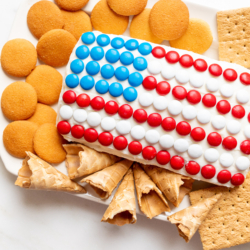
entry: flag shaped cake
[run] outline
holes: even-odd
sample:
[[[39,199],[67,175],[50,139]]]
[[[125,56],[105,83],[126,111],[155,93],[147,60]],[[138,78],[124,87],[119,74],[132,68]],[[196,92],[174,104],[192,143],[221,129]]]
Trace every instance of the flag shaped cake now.
[[[69,62],[59,104],[57,123],[58,130],[66,140],[82,143],[92,148],[145,164],[155,165],[197,179],[225,186],[237,186],[242,184],[249,169],[250,139],[250,109],[249,105],[250,91],[250,74],[246,69],[238,65],[218,61],[193,53],[122,36],[104,34],[95,31],[84,33],[74,49]]]

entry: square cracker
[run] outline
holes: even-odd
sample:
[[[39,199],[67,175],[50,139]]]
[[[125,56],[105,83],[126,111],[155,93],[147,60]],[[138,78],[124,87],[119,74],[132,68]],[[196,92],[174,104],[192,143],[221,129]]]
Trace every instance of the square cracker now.
[[[223,11],[217,12],[217,19],[219,42],[219,58],[220,60],[238,64],[248,68],[250,67],[250,8],[242,8],[240,9]]]
[[[208,215],[204,222],[200,225],[199,231],[204,250],[214,250],[231,247],[233,246],[250,242],[250,172],[249,172],[245,181],[242,186],[233,188],[219,187],[214,187],[200,190],[189,193],[192,205],[204,199],[212,196],[218,193],[222,193],[222,197],[220,199],[215,205]]]

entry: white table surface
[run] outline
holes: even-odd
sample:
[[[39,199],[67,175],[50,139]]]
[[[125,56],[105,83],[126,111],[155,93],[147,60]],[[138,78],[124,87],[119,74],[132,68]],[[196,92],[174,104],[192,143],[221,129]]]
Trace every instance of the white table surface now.
[[[8,173],[0,158],[0,250],[59,250],[89,249],[118,250],[128,249],[159,250],[163,249],[180,250],[188,249],[193,250],[198,250],[203,249],[198,232],[188,244],[179,236],[176,227],[168,223],[156,220],[150,220],[143,216],[138,216],[136,225],[127,225],[120,228],[100,221],[105,211],[106,206],[82,199],[63,193],[55,193],[49,192],[24,190],[14,186],[15,177]],[[0,0],[0,50],[8,38],[9,33],[17,10],[22,0]],[[188,0],[194,2],[216,7],[220,9],[231,9],[250,6],[250,2],[246,0]],[[250,243],[231,248],[233,250],[245,250],[250,249]]]

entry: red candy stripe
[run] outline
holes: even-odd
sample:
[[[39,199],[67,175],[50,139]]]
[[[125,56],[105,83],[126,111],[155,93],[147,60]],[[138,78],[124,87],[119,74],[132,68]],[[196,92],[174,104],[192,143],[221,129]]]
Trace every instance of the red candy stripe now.
[[[125,119],[129,119],[132,115],[133,114],[133,110],[131,106],[127,104],[122,105],[119,109],[118,112],[120,116],[121,117]]]
[[[104,146],[108,146],[112,144],[113,140],[113,135],[111,133],[107,132],[103,132],[99,135],[98,139],[99,143]]]
[[[69,134],[69,133],[71,130],[71,125],[66,121],[60,121],[57,125],[57,129],[60,134],[64,135]]]
[[[188,135],[191,131],[191,127],[189,123],[184,121],[182,121],[178,123],[176,127],[176,131],[181,135],[184,136]]]
[[[78,106],[82,108],[87,107],[90,105],[90,97],[86,94],[80,94],[76,99],[77,105],[78,103]]]
[[[164,118],[161,125],[164,130],[166,131],[170,131],[174,130],[176,126],[176,122],[174,118],[170,117],[166,117],[168,118]]]
[[[224,114],[225,114],[229,113],[231,109],[231,105],[230,104],[227,100],[222,100],[218,102],[216,106],[217,109],[219,113]]]
[[[159,46],[158,46],[154,48],[153,47],[152,53],[154,57],[159,58],[163,58],[165,56],[166,52],[164,48]]]
[[[209,134],[207,138],[207,140],[210,145],[215,147],[220,145],[222,141],[222,139],[221,135],[216,132],[213,132]]]
[[[76,93],[74,91],[70,90],[66,91],[63,95],[63,101],[67,104],[73,104],[76,100]]]
[[[198,60],[195,60],[193,65],[196,70],[202,72],[206,71],[208,66],[205,60],[201,59],[196,59]]]
[[[138,123],[142,123],[146,121],[148,116],[146,111],[143,109],[138,109],[134,112],[133,117]]]
[[[250,85],[250,74],[245,72],[246,73],[242,73],[240,76],[240,80],[242,84],[246,85]]]
[[[156,156],[156,159],[158,163],[162,165],[166,165],[170,160],[170,155],[168,151],[159,151]]]
[[[123,136],[118,136],[114,139],[113,143],[114,147],[118,150],[123,150],[127,147],[128,143],[126,138]]]
[[[84,127],[80,125],[76,125],[72,127],[71,132],[72,136],[77,139],[81,139],[84,135]]]
[[[203,128],[199,127],[197,127],[192,130],[190,135],[194,141],[201,141],[205,139],[206,134]]]
[[[171,88],[170,84],[168,82],[164,81],[161,81],[163,82],[158,83],[156,87],[156,92],[160,95],[166,95],[170,92]]]
[[[234,174],[231,179],[231,181],[232,185],[237,186],[239,186],[243,184],[245,179],[244,175],[240,173],[236,173],[238,174]]]
[[[209,67],[209,71],[212,75],[217,77],[221,75],[222,73],[222,69],[220,65],[216,64],[211,64]]]
[[[97,96],[93,98],[90,103],[91,107],[95,110],[100,110],[104,108],[105,102],[103,98],[99,96]]]
[[[147,76],[143,81],[142,86],[143,84],[143,87],[147,90],[152,90],[156,88],[157,84],[157,83],[156,79],[152,76]]]
[[[192,104],[198,104],[201,100],[201,95],[198,91],[194,90],[190,90],[187,94],[186,99],[187,97],[188,102],[190,102]]]
[[[159,126],[161,125],[162,119],[161,115],[157,113],[153,113],[149,115],[147,121],[150,126],[155,127]]]
[[[153,160],[156,156],[157,153],[155,148],[152,146],[148,146],[144,148],[143,147],[142,154],[143,158],[146,160]]]
[[[226,69],[223,73],[223,75],[226,80],[231,82],[236,80],[237,78],[237,72],[233,69]]]
[[[104,108],[106,112],[107,113],[111,115],[113,115],[117,113],[119,108],[118,104],[114,101],[110,100],[112,101],[109,101],[106,103]]]
[[[249,155],[250,153],[250,140],[245,140],[241,143],[240,147],[241,151],[245,154]]]
[[[233,107],[232,110],[232,114],[235,118],[242,119],[245,115],[245,111],[244,107],[240,105],[237,105]]]
[[[209,94],[205,94],[202,99],[202,101],[204,105],[205,106],[209,108],[214,107],[216,104],[216,97],[212,94],[211,94],[207,93]]]
[[[183,168],[185,163],[183,158],[180,156],[176,156],[178,155],[174,156],[173,156],[170,161],[170,164],[173,169],[178,170],[179,170]]]
[[[173,64],[178,62],[180,57],[178,53],[175,51],[169,51],[165,56],[166,59],[168,63],[169,63]]]
[[[233,137],[231,136],[227,136],[229,137],[224,138],[222,142],[223,147],[228,150],[234,150],[232,149],[236,148],[237,144],[237,140]]]
[[[222,170],[218,173],[217,178],[217,179],[220,183],[224,184],[230,181],[231,177],[231,173],[227,170]]]
[[[201,172],[202,176],[206,179],[210,179],[214,177],[216,173],[216,170],[214,166],[212,165],[206,165],[202,167]]]
[[[190,55],[186,54],[184,55],[182,55],[179,60],[180,63],[183,67],[188,68],[192,66],[193,64],[193,59]]]
[[[177,99],[180,100],[182,100],[186,98],[187,94],[187,92],[185,88],[181,86],[175,86],[172,91],[173,96]]]
[[[137,141],[133,141],[129,144],[128,148],[129,152],[134,155],[137,155],[141,153],[142,151],[142,146],[140,142]]]
[[[193,161],[189,161],[185,166],[186,172],[191,175],[195,175],[199,173],[200,171],[200,166],[197,162]]]
[[[95,129],[91,128],[87,128],[89,129],[86,129],[84,134],[84,138],[87,142],[91,142],[91,143],[95,142],[98,138],[98,133]]]

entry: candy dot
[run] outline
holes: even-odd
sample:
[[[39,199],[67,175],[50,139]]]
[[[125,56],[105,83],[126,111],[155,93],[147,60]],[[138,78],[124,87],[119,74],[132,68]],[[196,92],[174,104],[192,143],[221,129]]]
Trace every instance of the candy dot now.
[[[238,157],[235,163],[236,166],[238,170],[243,171],[247,170],[248,169],[249,169],[250,162],[248,158],[249,157],[241,156],[239,157]]]
[[[143,81],[143,78],[141,74],[137,72],[133,72],[135,73],[130,74],[128,80],[129,84],[134,87],[137,87],[141,85]]]
[[[104,51],[102,47],[96,46],[95,48],[94,46],[91,50],[90,55],[93,60],[97,61],[101,60],[104,56]]]
[[[95,84],[95,81],[93,77],[91,76],[85,75],[87,76],[82,77],[81,81],[80,82],[80,86],[85,90],[89,90],[93,88]]]
[[[125,104],[121,106],[118,111],[119,114],[122,118],[127,119],[131,117],[133,113],[133,110],[131,106],[127,104]]]
[[[73,126],[71,130],[71,134],[74,138],[79,139],[81,139],[84,135],[84,127],[80,125],[77,125]]]
[[[107,81],[104,80],[100,80],[96,83],[95,87],[96,91],[100,94],[104,94],[108,92],[109,88],[109,85]]]
[[[120,56],[119,52],[115,49],[109,49],[106,53],[105,57],[108,62],[111,63],[115,63],[119,60]]]
[[[218,150],[217,150],[213,148],[210,148],[206,150],[204,154],[204,158],[209,162],[211,163],[216,162],[219,158],[219,154]]]
[[[206,109],[199,111],[199,113],[197,115],[197,119],[200,123],[205,124],[209,123],[211,119],[211,113]]]
[[[118,37],[117,37],[113,39],[112,38],[111,45],[112,47],[116,49],[119,49],[123,47],[124,45],[124,40],[122,38]]]
[[[237,105],[233,107],[232,110],[232,114],[235,118],[242,119],[245,115],[245,111],[244,107],[240,105]]]
[[[200,166],[197,162],[193,161],[189,161],[185,166],[186,172],[191,175],[197,175],[200,171]]]
[[[100,126],[101,121],[101,117],[99,113],[95,112],[92,112],[88,114],[87,121],[89,125],[89,126],[94,127],[98,126],[99,124]]]
[[[230,181],[231,177],[231,173],[227,170],[223,170],[219,172],[217,176],[217,180],[221,183],[224,184]]]
[[[160,137],[160,136],[159,132],[153,129],[152,130],[148,130],[145,134],[145,138],[147,142],[151,144],[155,144],[159,141]]]
[[[190,135],[194,141],[201,141],[205,139],[206,134],[203,128],[199,127],[197,127],[192,130]]]
[[[240,76],[240,80],[242,84],[243,83],[245,85],[250,85],[250,74],[245,72],[246,73],[242,73]]]
[[[180,100],[182,100],[186,98],[187,94],[187,92],[185,88],[181,86],[175,86],[172,91],[173,96],[177,99]]]
[[[126,101],[130,102],[134,102],[132,101],[136,100],[138,94],[137,93],[136,89],[132,87],[128,87],[123,91],[123,95]]]
[[[82,108],[87,107],[90,105],[90,98],[87,94],[83,93],[84,94],[80,94],[77,98],[76,101],[78,106]]]
[[[216,104],[216,97],[212,94],[205,94],[202,99],[202,103],[205,104],[203,105],[209,108],[214,107]]]
[[[110,92],[111,96],[116,97],[118,97],[122,95],[123,91],[123,87],[120,83],[116,82],[112,83],[109,87],[109,94]]]
[[[190,105],[188,105],[184,107],[182,111],[182,113],[183,117],[187,120],[191,120],[195,118],[197,116],[197,112],[196,108]]]
[[[146,160],[153,160],[156,156],[157,153],[155,148],[152,146],[148,146],[144,148],[143,147],[142,154],[143,158]]]
[[[168,106],[168,110],[170,114],[175,116],[181,113],[182,109],[182,105],[179,101],[175,100],[174,100],[170,102]]]
[[[169,51],[165,56],[165,57],[168,62],[169,63],[173,64],[178,62],[179,60],[179,54],[175,51]]]
[[[189,76],[188,72],[185,70],[178,70],[176,74],[175,75],[176,80],[180,83],[182,84],[186,84],[189,80],[190,79]]]
[[[222,100],[218,102],[216,106],[217,109],[219,113],[224,114],[225,114],[229,113],[231,109],[231,105],[230,104],[227,100]]]
[[[245,179],[244,175],[240,173],[236,173],[238,174],[233,175],[231,179],[231,181],[232,185],[237,186],[239,186],[243,184]]]
[[[202,75],[198,74],[192,74],[190,78],[190,83],[193,87],[198,88],[202,87],[204,84],[204,77]]]
[[[68,74],[65,80],[66,84],[69,88],[74,88],[78,86],[79,84],[79,79],[77,75],[73,74],[69,74],[69,76]]]
[[[173,156],[170,161],[170,164],[173,169],[178,170],[182,169],[184,167],[184,163],[185,163],[183,158],[180,156],[176,156],[178,155],[174,156]]]
[[[95,110],[99,110],[103,109],[103,108],[105,104],[105,102],[103,98],[99,96],[97,96],[93,98],[90,103],[91,107]]]
[[[127,147],[128,143],[126,138],[123,136],[118,136],[114,139],[113,143],[114,147],[118,150],[123,150]]]
[[[112,65],[108,64],[107,64],[103,66],[102,66],[101,70],[101,74],[104,79],[109,79],[113,77],[114,75],[114,69]]]
[[[70,67],[73,73],[77,74],[81,73],[84,69],[84,62],[83,64],[82,60],[78,59],[74,59],[76,60],[72,61]]]
[[[158,60],[153,60],[155,61],[150,61],[148,64],[147,69],[150,74],[155,75],[159,74],[160,73],[162,69],[162,65],[160,61]]]
[[[98,138],[98,134],[96,130],[92,128],[87,128],[89,129],[86,129],[84,134],[84,138],[87,142],[91,142],[91,143],[96,141]]]
[[[186,54],[184,55],[182,55],[179,60],[180,63],[183,67],[188,68],[192,66],[193,64],[193,59],[190,55]]]
[[[181,135],[184,136],[188,135],[191,131],[191,127],[189,123],[184,121],[180,122],[179,122],[176,127],[176,131]]]
[[[168,82],[164,81],[161,81],[163,82],[158,83],[156,87],[156,92],[160,95],[166,95],[170,92],[171,88],[170,84]]]
[[[168,80],[173,79],[171,78],[175,77],[175,70],[172,66],[166,65],[168,66],[164,66],[161,72],[163,78],[164,78]]]
[[[142,151],[142,146],[140,142],[137,141],[133,141],[129,144],[128,148],[129,152],[134,155],[137,155],[141,153]]]
[[[160,146],[163,148],[167,149],[171,148],[174,144],[174,138],[171,136],[166,134],[162,136],[161,137],[159,141]]]
[[[212,92],[216,92],[219,88],[220,84],[218,80],[214,78],[210,78],[210,80],[209,78],[206,84],[206,89],[207,87],[208,91]]]
[[[141,43],[138,48],[138,50],[141,54],[145,56],[151,53],[152,49],[152,47],[149,43],[143,42],[145,43]]]
[[[201,100],[201,95],[198,91],[194,90],[190,90],[187,94],[186,99],[187,97],[188,102],[190,102],[192,104],[198,104]]]
[[[102,34],[97,37],[97,41],[98,45],[105,47],[106,46],[110,43],[110,39],[108,35],[104,34]]]
[[[232,149],[236,148],[237,144],[237,140],[233,137],[231,136],[227,136],[229,137],[224,138],[222,142],[223,147],[228,150],[234,150]]]
[[[216,170],[214,166],[212,165],[206,165],[202,167],[201,171],[201,175],[206,179],[211,179],[215,176],[216,172]]]
[[[142,123],[145,122],[147,120],[147,116],[148,116],[146,111],[143,109],[139,109],[135,110],[135,111],[133,115],[133,117],[138,123]]]
[[[183,139],[177,139],[174,143],[174,149],[179,152],[182,153],[183,153],[188,150],[189,144],[187,140]]]
[[[89,75],[94,75],[98,74],[100,70],[100,66],[98,62],[93,61],[89,61],[91,62],[88,62],[86,66],[86,70]]]
[[[153,113],[149,115],[147,121],[150,126],[155,127],[159,126],[161,125],[162,119],[161,115],[157,113]]]
[[[158,163],[162,165],[166,165],[170,160],[170,155],[168,151],[159,151],[156,156],[156,159]]]
[[[128,40],[125,44],[125,48],[128,50],[132,51],[138,48],[139,44],[137,40],[133,39]]]
[[[127,51],[126,51],[121,54],[120,59],[121,63],[127,66],[128,65],[132,64],[134,60],[134,57],[132,53]]]
[[[203,72],[207,70],[208,66],[205,60],[201,59],[197,59],[196,61],[195,59],[193,66],[194,64],[194,68],[198,71]]]
[[[73,117],[76,122],[81,123],[85,122],[87,118],[87,112],[83,109],[76,109],[73,114]]]
[[[227,127],[228,132],[232,134],[236,134],[240,132],[241,128],[241,123],[239,121],[235,120],[232,120],[228,122],[226,127]]]
[[[131,126],[130,122],[125,120],[123,120],[119,121],[116,125],[116,129],[118,133],[124,135],[128,134],[131,130]]]
[[[207,138],[207,140],[210,145],[215,147],[220,145],[222,141],[222,139],[221,135],[216,132],[213,132],[209,134]]]
[[[222,73],[222,69],[220,65],[216,64],[211,64],[209,67],[209,71],[212,75],[217,77],[221,75]]]
[[[70,133],[71,129],[71,128],[70,124],[66,121],[60,121],[57,125],[57,129],[60,134],[65,135]]]
[[[73,104],[76,100],[76,93],[74,91],[70,90],[66,91],[63,95],[63,101],[67,104]]]
[[[87,46],[83,45],[79,46],[76,50],[76,56],[80,59],[84,60],[85,59],[89,56],[89,48]]]
[[[104,146],[108,146],[112,144],[113,140],[113,137],[111,133],[107,132],[103,132],[98,136],[98,140],[100,144]]]
[[[170,117],[165,118],[163,119],[161,124],[162,128],[166,131],[170,131],[174,130],[176,126],[176,122],[174,118]]]
[[[233,156],[229,153],[224,153],[222,154],[221,154],[219,159],[220,163],[222,166],[227,168],[231,166],[233,164],[234,160]]]
[[[133,65],[136,70],[141,71],[145,70],[146,69],[148,64],[147,63],[146,59],[142,57],[138,57],[134,59]]]
[[[141,106],[145,107],[149,107],[153,103],[154,99],[152,94],[146,92],[146,93],[141,94],[139,97],[139,102]]]
[[[160,111],[165,110],[167,107],[168,102],[166,98],[162,96],[158,96],[160,97],[155,98],[153,104],[155,108],[156,109]]]
[[[195,158],[195,159],[200,157],[201,156],[203,152],[202,151],[202,147],[200,145],[196,144],[191,144],[193,145],[190,145],[188,149],[188,153],[191,158]]]
[[[129,71],[126,67],[122,66],[118,67],[115,71],[115,75],[116,77],[119,81],[123,81],[126,80],[129,76]]]
[[[236,95],[237,101],[243,104],[248,103],[250,98],[249,95],[249,93],[243,89],[242,89],[238,91]]]
[[[88,45],[94,43],[95,39],[95,36],[93,32],[87,32],[83,34],[81,38],[83,43],[88,44]]]
[[[143,80],[142,84],[143,86],[146,90],[152,90],[156,88],[157,84],[157,83],[156,79],[152,76],[148,76]]]
[[[215,116],[214,116],[212,120],[212,124],[214,128],[219,130],[224,128],[226,125],[226,120],[223,116],[219,115]]]
[[[233,69],[226,69],[223,73],[223,75],[226,80],[231,82],[236,80],[237,78],[237,74],[235,70]]]
[[[112,131],[116,126],[116,122],[114,118],[110,117],[104,117],[101,122],[101,126],[104,131]]]
[[[220,89],[220,91],[221,95],[227,98],[231,97],[233,95],[234,91],[233,87],[229,84],[223,84]]]
[[[241,151],[245,154],[249,155],[250,153],[250,141],[249,140],[245,140],[241,143],[240,147]]]
[[[163,58],[165,55],[166,54],[165,49],[159,46],[155,46],[157,47],[153,48],[152,53],[153,56],[157,58]]]
[[[113,115],[117,113],[119,108],[118,104],[114,101],[110,100],[112,101],[109,101],[106,103],[104,108],[106,112],[107,113],[111,115]]]

